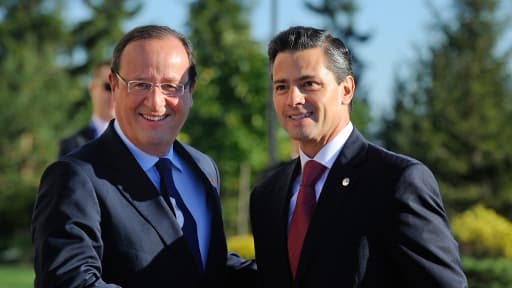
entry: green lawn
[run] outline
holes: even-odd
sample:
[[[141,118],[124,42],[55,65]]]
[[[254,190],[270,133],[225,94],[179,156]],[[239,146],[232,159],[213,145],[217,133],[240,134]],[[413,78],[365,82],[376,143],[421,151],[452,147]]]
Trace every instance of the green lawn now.
[[[13,265],[11,266],[2,264],[0,267],[0,288],[30,288],[34,286],[33,282],[34,278],[34,274],[31,266],[27,265]]]

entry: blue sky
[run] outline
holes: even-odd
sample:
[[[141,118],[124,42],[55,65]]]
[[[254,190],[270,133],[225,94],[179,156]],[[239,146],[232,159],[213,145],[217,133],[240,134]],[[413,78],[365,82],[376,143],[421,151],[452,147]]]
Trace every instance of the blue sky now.
[[[430,22],[431,15],[424,0],[393,0],[389,1],[369,0],[356,0],[360,10],[356,16],[356,23],[359,31],[372,33],[372,39],[364,45],[357,47],[357,52],[366,65],[364,84],[369,94],[371,108],[374,115],[378,116],[388,112],[392,91],[393,79],[395,72],[407,68],[408,63],[415,59],[416,54],[415,47],[424,47],[431,43],[428,38],[427,26]],[[137,16],[125,24],[124,28],[128,30],[138,25],[151,24],[167,25],[186,34],[185,25],[188,15],[188,7],[190,0],[151,0],[143,1],[144,7]],[[324,20],[313,14],[304,7],[303,0],[277,0],[277,24],[276,31],[280,31],[292,25],[306,25],[323,27]],[[252,28],[253,39],[260,42],[264,47],[272,35],[271,18],[271,0],[246,0],[254,6],[249,20]],[[86,13],[77,0],[71,7],[69,17],[76,20]],[[441,0],[429,0],[437,7],[446,8],[451,1]]]
[[[420,46],[427,36],[426,28],[429,23],[430,14],[424,0],[394,0],[390,1],[358,0],[359,11],[356,17],[357,28],[364,32],[370,32],[373,36],[367,44],[357,47],[359,55],[366,64],[364,84],[369,94],[372,112],[377,116],[387,112],[390,107],[390,99],[392,92],[392,84],[395,71],[400,67],[404,68],[407,63],[413,60],[416,54],[414,47]],[[125,25],[127,30],[141,24],[160,24],[167,25],[185,32],[184,28],[188,15],[188,5],[189,1],[185,0],[153,0],[144,2],[145,6],[139,15]],[[311,13],[305,8],[302,0],[277,0],[277,22],[276,32],[293,25],[307,25],[323,27],[324,20]],[[254,7],[250,16],[253,38],[265,45],[271,37],[272,32],[271,21],[271,0],[252,0]],[[433,4],[439,7],[443,7],[447,1],[437,0]],[[171,6],[173,12],[169,13]]]

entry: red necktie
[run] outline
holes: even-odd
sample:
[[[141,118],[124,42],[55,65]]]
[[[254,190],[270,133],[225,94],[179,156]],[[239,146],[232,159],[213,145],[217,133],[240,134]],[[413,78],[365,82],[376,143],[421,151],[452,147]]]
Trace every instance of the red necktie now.
[[[296,272],[304,240],[312,214],[316,204],[316,200],[314,188],[315,184],[320,178],[326,168],[325,166],[313,160],[311,160],[306,162],[303,171],[297,199],[295,209],[291,219],[288,235],[288,251],[290,266],[292,273],[294,279]]]

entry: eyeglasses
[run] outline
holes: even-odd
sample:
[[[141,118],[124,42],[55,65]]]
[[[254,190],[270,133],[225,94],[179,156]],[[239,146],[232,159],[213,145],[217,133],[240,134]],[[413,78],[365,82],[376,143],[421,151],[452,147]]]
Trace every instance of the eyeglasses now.
[[[157,83],[149,82],[134,80],[126,81],[118,72],[114,72],[116,76],[127,85],[128,92],[136,96],[144,96],[151,92],[155,86],[159,87],[162,93],[167,96],[171,96],[180,97],[184,95],[186,84],[187,86],[188,82],[184,84],[166,83]]]
[[[111,87],[109,83],[107,82],[106,81],[103,85],[105,86],[103,87],[105,92],[111,92]]]

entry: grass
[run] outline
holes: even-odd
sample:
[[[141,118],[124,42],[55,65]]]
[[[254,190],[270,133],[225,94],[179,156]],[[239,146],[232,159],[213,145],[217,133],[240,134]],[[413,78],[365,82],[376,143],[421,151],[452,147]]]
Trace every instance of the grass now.
[[[32,267],[29,265],[8,265],[2,264],[0,267],[0,288],[30,288],[34,286],[33,282],[34,278],[34,273]]]

